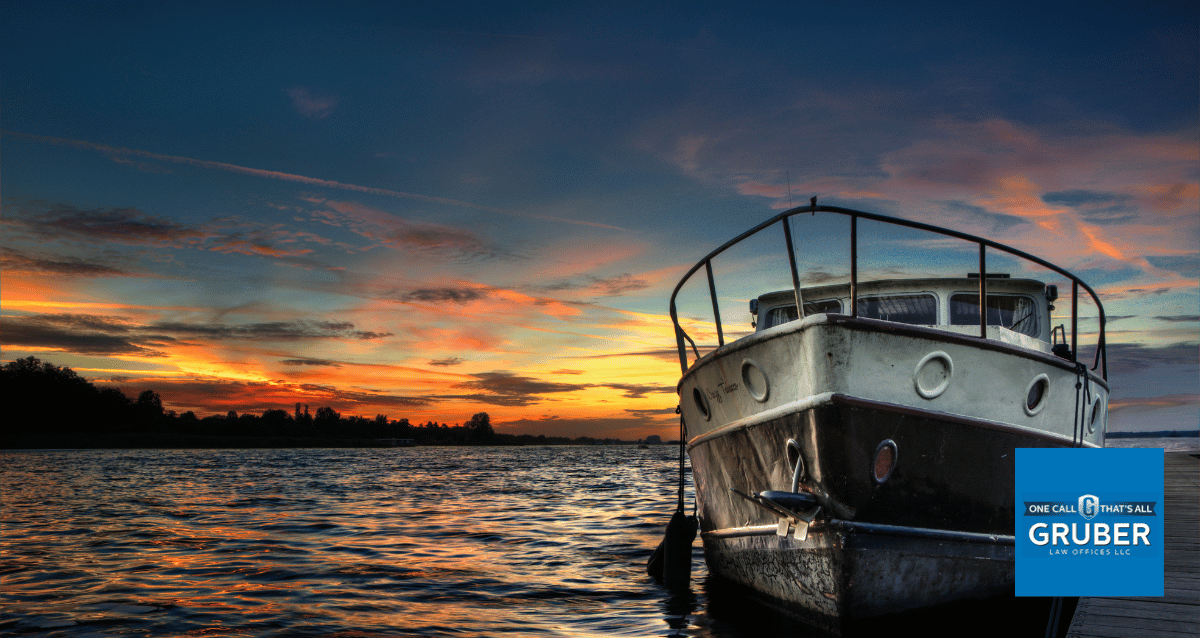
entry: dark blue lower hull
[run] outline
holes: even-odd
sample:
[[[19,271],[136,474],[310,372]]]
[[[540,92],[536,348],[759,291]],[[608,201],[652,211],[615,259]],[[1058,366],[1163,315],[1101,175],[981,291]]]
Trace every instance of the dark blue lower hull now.
[[[1014,578],[1014,458],[1016,448],[1063,446],[1070,442],[1015,427],[834,395],[829,401],[697,442],[691,450],[706,558],[711,574],[749,589],[828,630],[837,631],[844,622],[961,600],[1012,593]],[[804,536],[795,534],[795,526],[780,528],[778,513],[742,495],[772,490],[789,490],[794,466],[787,458],[788,440],[798,443],[804,468],[800,488],[823,505]],[[875,455],[882,441],[894,441],[897,461],[885,482],[873,477]]]

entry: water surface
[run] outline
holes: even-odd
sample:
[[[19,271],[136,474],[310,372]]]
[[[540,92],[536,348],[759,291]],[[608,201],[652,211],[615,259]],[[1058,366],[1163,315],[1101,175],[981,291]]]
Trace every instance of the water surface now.
[[[697,636],[715,638],[818,635],[791,618],[723,589],[708,580],[699,541],[694,546],[692,588],[674,595],[646,576],[645,564],[675,506],[678,463],[672,446],[582,446],[578,447],[225,450],[122,450],[12,451],[0,453],[0,634],[27,636],[308,636]],[[927,633],[982,635],[979,617],[997,618],[995,606],[888,620],[887,629],[912,625]],[[1004,613],[1026,615],[1040,632],[1041,610],[1024,607]]]
[[[331,450],[134,450],[13,451],[0,454],[0,633],[37,635],[348,635],[561,636],[754,635],[754,623],[713,618],[706,609],[703,556],[696,542],[693,591],[673,596],[646,575],[644,565],[674,507],[678,466],[673,447],[585,446],[581,447],[341,449]]]

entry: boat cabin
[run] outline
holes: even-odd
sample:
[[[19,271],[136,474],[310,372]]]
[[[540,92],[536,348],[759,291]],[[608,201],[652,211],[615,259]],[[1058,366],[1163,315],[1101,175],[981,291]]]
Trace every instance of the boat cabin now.
[[[858,283],[858,313],[861,317],[936,328],[964,334],[980,334],[979,281],[977,275],[960,278],[929,278],[864,281]],[[1057,297],[1057,287],[1030,279],[1014,279],[1004,275],[989,274],[987,284],[987,324],[996,328],[989,328],[987,337],[1050,353],[1054,330],[1051,326],[1052,303]],[[754,326],[760,332],[796,320],[797,314],[794,290],[784,290],[765,294],[750,301],[750,314],[755,315]],[[851,314],[848,283],[834,285],[803,287],[801,293],[805,316],[820,314]]]

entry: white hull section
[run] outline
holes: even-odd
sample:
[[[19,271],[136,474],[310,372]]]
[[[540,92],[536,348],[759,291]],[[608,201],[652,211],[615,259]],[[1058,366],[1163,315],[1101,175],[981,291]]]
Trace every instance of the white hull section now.
[[[767,412],[789,412],[834,393],[1001,424],[1032,433],[1078,442],[1081,429],[1084,446],[1103,447],[1109,387],[1095,373],[1087,372],[1087,393],[1074,387],[1085,379],[1069,362],[1036,350],[934,328],[924,328],[874,320],[817,315],[754,334],[721,348],[698,361],[681,380],[679,390],[690,445],[749,420],[768,418]],[[1031,389],[1041,378],[1045,382],[1043,397],[1032,409],[1027,405]]]

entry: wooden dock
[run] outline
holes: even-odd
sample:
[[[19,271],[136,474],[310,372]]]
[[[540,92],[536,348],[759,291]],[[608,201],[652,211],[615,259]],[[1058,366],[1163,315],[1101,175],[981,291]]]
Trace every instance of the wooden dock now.
[[[1125,638],[1178,637],[1194,638],[1200,635],[1200,457],[1195,453],[1172,452],[1165,454],[1164,465],[1165,572],[1164,597],[1080,598],[1067,637]]]

